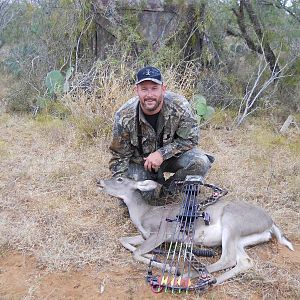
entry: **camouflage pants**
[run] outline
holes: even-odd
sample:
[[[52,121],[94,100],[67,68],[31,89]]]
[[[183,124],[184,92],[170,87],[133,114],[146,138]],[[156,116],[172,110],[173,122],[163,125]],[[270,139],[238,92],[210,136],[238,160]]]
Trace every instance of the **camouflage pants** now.
[[[199,149],[195,148],[182,154],[177,157],[173,157],[163,162],[157,173],[150,172],[144,169],[144,166],[139,164],[133,163],[129,163],[128,176],[136,180],[143,180],[150,179],[156,181],[161,184],[167,189],[171,187],[172,182],[179,180],[179,181],[184,180],[187,175],[199,175],[205,177],[213,162],[214,158],[210,155],[206,154]],[[143,192],[144,196],[149,200],[155,197],[155,192]],[[175,173],[169,179],[165,180],[164,176],[164,172]]]

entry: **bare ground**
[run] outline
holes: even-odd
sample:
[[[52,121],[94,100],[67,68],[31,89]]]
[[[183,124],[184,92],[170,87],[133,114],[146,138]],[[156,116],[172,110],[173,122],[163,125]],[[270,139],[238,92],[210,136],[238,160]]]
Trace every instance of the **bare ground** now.
[[[119,245],[118,238],[136,232],[116,200],[98,192],[95,183],[96,178],[109,176],[107,165],[109,155],[107,150],[108,140],[104,136],[90,140],[71,122],[45,118],[35,120],[26,117],[1,114],[0,119],[0,192],[0,299],[150,299],[154,298],[167,299],[173,298],[198,299],[201,295],[193,294],[187,295],[153,294],[145,282],[146,267],[133,261],[130,254]],[[279,246],[275,241],[254,247],[248,250],[255,263],[254,268],[219,287],[212,288],[202,295],[202,299],[300,299],[299,229],[300,157],[299,137],[292,132],[286,137],[279,136],[272,125],[253,123],[242,129],[233,131],[209,128],[202,131],[201,147],[215,155],[217,159],[207,180],[229,190],[228,197],[233,199],[242,198],[264,207],[292,241],[297,250],[293,253]]]

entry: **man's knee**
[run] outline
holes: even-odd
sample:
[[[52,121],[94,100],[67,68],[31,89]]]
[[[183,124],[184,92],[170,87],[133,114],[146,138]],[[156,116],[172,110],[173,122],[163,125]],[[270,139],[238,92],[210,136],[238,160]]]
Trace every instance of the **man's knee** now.
[[[199,175],[205,177],[212,164],[214,160],[213,156],[208,155],[199,149],[195,148],[184,153],[178,158],[174,158],[170,164],[169,170],[165,170],[171,172],[176,173],[177,177],[183,180],[186,175]]]
[[[211,167],[212,164],[206,155],[202,155],[204,156],[198,157],[193,161],[191,162],[190,166],[187,167],[187,170],[191,172],[191,175],[200,175],[204,178]]]
[[[211,155],[208,155],[199,149],[195,148],[193,149],[188,151],[182,154],[182,156],[178,159],[181,161],[180,163],[184,169],[191,170],[189,169],[193,170],[197,169],[198,170],[202,170],[206,173],[210,168],[214,159]]]

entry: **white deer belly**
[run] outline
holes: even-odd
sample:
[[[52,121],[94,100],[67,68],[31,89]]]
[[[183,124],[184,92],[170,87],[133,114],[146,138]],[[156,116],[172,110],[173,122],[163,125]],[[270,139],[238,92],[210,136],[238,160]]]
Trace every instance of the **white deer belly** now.
[[[209,247],[212,247],[221,245],[222,241],[222,236],[221,223],[219,220],[218,222],[210,225],[202,225],[202,224],[196,228],[195,233],[194,239],[194,243],[197,244]]]

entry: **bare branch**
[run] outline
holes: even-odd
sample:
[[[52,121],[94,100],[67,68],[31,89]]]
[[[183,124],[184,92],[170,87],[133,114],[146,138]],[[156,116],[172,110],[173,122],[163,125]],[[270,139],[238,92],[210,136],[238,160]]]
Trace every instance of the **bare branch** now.
[[[263,38],[264,36],[261,22],[256,13],[250,0],[243,0],[245,1],[241,1],[241,5],[244,5],[246,9],[254,28],[254,30],[261,44],[260,47],[261,47],[266,58],[272,71],[272,70],[276,70],[276,72],[280,72],[280,68],[278,64],[276,63],[276,59],[275,55],[270,46],[270,45],[267,40]]]
[[[275,87],[277,86],[279,79],[292,75],[283,75],[283,70],[287,68],[287,66],[291,64],[293,60],[288,62],[284,66],[278,73],[275,67],[267,79],[263,81],[262,80],[265,75],[266,70],[269,68],[269,63],[266,57],[265,52],[260,57],[259,65],[257,70],[256,77],[253,83],[251,83],[252,79],[252,75],[247,85],[246,93],[241,101],[237,118],[236,122],[237,126],[241,125],[244,121],[246,117],[254,112],[259,108],[258,101],[261,97],[264,92],[275,82]],[[276,58],[276,63],[279,59],[280,53]]]
[[[81,31],[77,41],[76,49],[75,56],[76,54],[75,63],[75,73],[77,73],[78,67],[78,54],[81,38],[87,30],[88,30],[94,19],[93,16],[88,16],[85,21],[85,23],[86,27]],[[90,21],[89,22],[89,23],[86,22]]]
[[[286,4],[281,2],[283,1],[278,0],[276,1],[262,1],[263,6],[264,5],[277,7],[278,9],[282,9],[292,16],[297,21],[300,23],[300,17],[299,13],[297,14],[298,13],[294,11],[289,7],[285,5]]]

